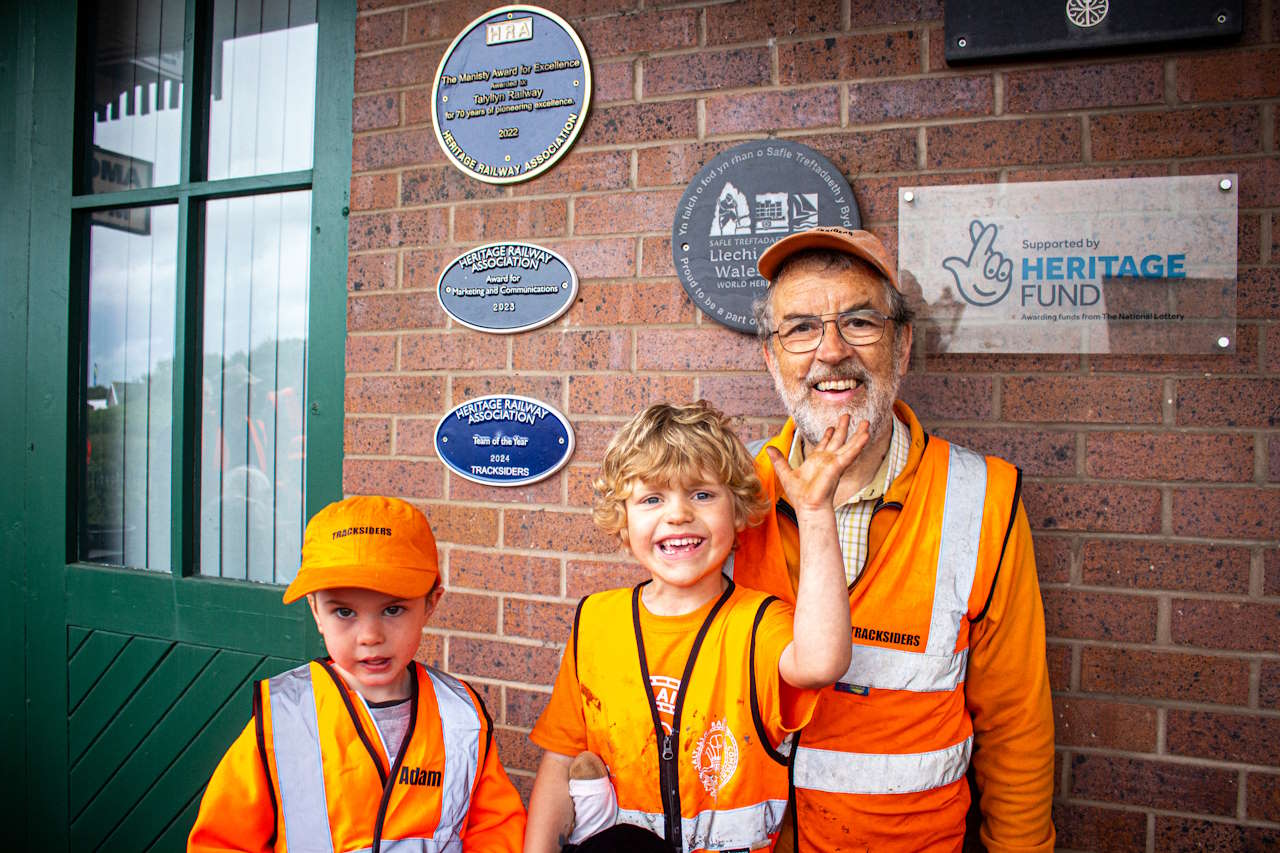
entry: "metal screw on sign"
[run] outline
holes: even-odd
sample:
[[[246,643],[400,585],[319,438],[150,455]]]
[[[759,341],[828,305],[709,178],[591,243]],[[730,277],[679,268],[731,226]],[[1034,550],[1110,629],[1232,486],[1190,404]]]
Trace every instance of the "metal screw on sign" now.
[[[914,192],[909,190],[904,192],[903,197],[904,201],[909,204],[914,202]]]
[[[968,42],[966,37],[959,37],[956,42],[958,47],[963,48],[967,47]]]
[[[1219,184],[1220,190],[1225,192],[1230,190],[1233,185],[1232,181],[1228,178],[1223,178]]]
[[[1217,24],[1223,24],[1227,23],[1228,17],[1225,13],[1219,13],[1216,18]]]
[[[1226,349],[1230,344],[1230,339],[1226,336],[1221,336],[1217,341],[1218,347]]]

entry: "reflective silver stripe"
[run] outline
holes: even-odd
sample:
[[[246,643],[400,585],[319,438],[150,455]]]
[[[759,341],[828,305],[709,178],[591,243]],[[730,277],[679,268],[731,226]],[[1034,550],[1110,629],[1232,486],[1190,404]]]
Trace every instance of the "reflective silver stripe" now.
[[[840,681],[847,684],[856,684],[880,689],[925,692],[951,691],[964,681],[967,663],[967,649],[955,654],[937,655],[854,644],[849,668]]]
[[[985,459],[972,451],[951,444],[949,456],[934,598],[926,654],[948,656],[954,653],[961,621],[965,617],[976,571],[987,476]]]
[[[896,754],[868,754],[819,749],[801,746],[796,751],[793,774],[795,787],[833,793],[860,794],[897,794],[924,791],[944,786],[963,778],[970,760],[972,740],[971,736],[958,744],[931,752]]]
[[[471,794],[478,769],[480,725],[479,711],[463,683],[454,677],[430,667],[424,667],[434,689],[441,720],[445,762],[441,791],[442,801],[440,822],[433,837],[436,848],[441,851],[461,851],[460,832],[469,808]]]
[[[619,808],[617,819],[619,823],[626,823],[639,826],[649,830],[662,838],[666,838],[665,817],[664,813],[652,813],[639,810],[623,809]]]
[[[320,742],[317,732],[317,715],[309,665],[304,665],[268,680],[268,695],[271,711],[271,733],[287,849],[295,853],[333,853],[332,837],[328,817]]]
[[[733,850],[745,847],[755,849],[769,845],[769,835],[779,830],[787,803],[785,799],[777,799],[733,809],[706,810],[691,818],[682,818],[682,832],[685,850]]]
[[[433,839],[413,838],[415,839],[385,840],[381,841],[379,848],[381,853],[442,853],[462,850],[460,840],[445,847],[439,847]],[[365,848],[360,851],[354,851],[354,853],[372,853],[372,848]]]

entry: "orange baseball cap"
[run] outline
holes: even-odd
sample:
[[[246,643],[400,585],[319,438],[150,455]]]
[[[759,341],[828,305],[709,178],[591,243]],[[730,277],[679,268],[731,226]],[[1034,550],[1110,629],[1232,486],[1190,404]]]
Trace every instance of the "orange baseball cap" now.
[[[426,595],[436,584],[439,574],[436,544],[427,519],[417,508],[400,499],[380,496],[353,496],[326,506],[311,519],[305,530],[300,571],[284,593],[283,601],[287,604],[318,590],[347,587],[370,589],[400,598],[413,598]]]
[[[760,273],[765,279],[772,283],[778,271],[786,260],[798,252],[810,249],[830,249],[854,256],[870,264],[887,277],[895,289],[899,289],[897,270],[882,242],[875,235],[863,230],[853,231],[835,226],[823,226],[792,234],[775,242],[759,257],[757,265]]]

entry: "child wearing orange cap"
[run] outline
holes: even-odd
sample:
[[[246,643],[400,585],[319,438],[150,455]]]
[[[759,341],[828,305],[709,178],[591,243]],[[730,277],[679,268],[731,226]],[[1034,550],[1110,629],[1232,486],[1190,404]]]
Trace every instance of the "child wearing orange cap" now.
[[[305,597],[330,655],[254,685],[253,718],[228,751],[209,780],[187,850],[378,850],[396,848],[498,852],[520,850],[525,824],[525,809],[499,761],[488,714],[480,698],[462,681],[414,661],[424,625],[441,597],[436,547],[427,519],[414,506],[395,498],[358,496],[328,505],[307,524],[300,571],[283,596],[286,604]]]

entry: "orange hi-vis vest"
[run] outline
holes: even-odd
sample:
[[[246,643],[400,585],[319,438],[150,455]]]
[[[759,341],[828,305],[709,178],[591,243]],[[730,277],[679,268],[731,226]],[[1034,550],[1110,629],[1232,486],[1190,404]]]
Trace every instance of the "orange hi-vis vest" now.
[[[901,505],[878,506],[872,518],[868,562],[850,588],[852,659],[845,676],[822,692],[813,719],[796,737],[792,772],[797,850],[831,853],[844,850],[909,851],[961,849],[970,797],[965,777],[973,747],[973,725],[964,700],[970,622],[985,614],[1020,496],[1020,472],[1007,462],[978,454],[935,437],[927,437],[910,490]],[[742,585],[772,586],[758,572],[797,563],[798,545],[794,516],[782,495],[765,449],[756,458],[759,473],[775,504],[776,525],[767,522],[742,536],[733,577]],[[790,430],[769,443],[787,455],[791,439]]]
[[[491,735],[488,717],[462,682],[442,672],[415,663],[411,689],[410,721],[399,753],[390,759],[363,698],[343,686],[338,675],[324,662],[314,661],[260,683],[254,698],[255,721],[278,808],[277,832],[288,853],[344,853],[348,851],[463,851],[461,839],[477,774]]]
[[[743,851],[770,847],[786,810],[787,761],[767,735],[757,699],[755,679],[755,633],[773,597],[729,584],[705,619],[693,643],[674,706],[672,733],[665,730],[652,692],[640,625],[640,589],[613,590],[584,597],[575,616],[574,653],[588,738],[588,749],[603,757],[617,792],[620,821],[640,825],[667,839],[674,851]]]

